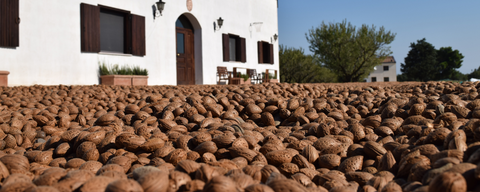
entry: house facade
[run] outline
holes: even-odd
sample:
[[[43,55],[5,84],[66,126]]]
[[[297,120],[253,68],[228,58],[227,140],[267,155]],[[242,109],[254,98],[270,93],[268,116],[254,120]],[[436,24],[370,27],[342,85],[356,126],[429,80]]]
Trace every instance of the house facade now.
[[[382,63],[381,65],[376,66],[374,70],[367,78],[367,82],[395,82],[397,81],[396,68],[396,62],[393,56],[388,56]]]
[[[86,85],[99,84],[99,63],[137,66],[148,69],[149,74],[148,85],[172,85],[217,84],[217,66],[225,66],[231,72],[235,66],[241,73],[243,69],[255,69],[259,73],[267,70],[274,71],[279,69],[278,48],[278,24],[277,9],[278,5],[276,0],[211,0],[207,1],[193,0],[165,0],[164,9],[159,11],[156,0],[133,1],[129,0],[67,0],[30,1],[24,0],[0,0],[0,70],[10,71],[8,78],[9,86],[38,84],[47,85]]]

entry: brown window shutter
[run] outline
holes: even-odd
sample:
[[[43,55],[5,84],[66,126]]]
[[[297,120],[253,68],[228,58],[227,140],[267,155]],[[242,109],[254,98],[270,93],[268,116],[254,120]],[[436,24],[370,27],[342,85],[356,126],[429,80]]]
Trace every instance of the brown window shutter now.
[[[145,17],[132,14],[131,27],[132,25],[132,55],[140,56],[144,56],[146,55],[146,51],[145,30]]]
[[[241,41],[239,36],[235,36],[235,47],[236,45],[235,49],[236,61],[241,61]]]
[[[132,45],[132,34],[133,30],[132,25],[132,15],[129,13],[125,13],[124,26],[124,53],[131,54],[133,54]]]
[[[7,47],[19,47],[19,25],[20,21],[19,14],[19,0],[0,0],[0,46]]]
[[[100,52],[100,7],[82,3],[81,6],[81,52]]]
[[[274,64],[274,53],[273,55],[274,51],[273,48],[273,44],[269,44],[269,62],[270,64]]]
[[[229,35],[227,34],[222,34],[223,46],[223,61],[229,61]]]
[[[258,46],[258,63],[263,63],[263,42],[259,41],[257,42]]]
[[[244,38],[240,38],[240,50],[239,48],[241,55],[240,59],[241,57],[241,60],[240,61],[244,63],[247,61],[246,56],[246,39]]]

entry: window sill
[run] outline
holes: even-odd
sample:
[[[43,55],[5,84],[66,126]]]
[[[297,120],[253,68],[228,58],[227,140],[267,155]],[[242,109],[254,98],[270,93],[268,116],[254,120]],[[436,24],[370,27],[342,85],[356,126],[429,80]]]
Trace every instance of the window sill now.
[[[99,52],[98,54],[104,55],[108,55],[121,56],[132,56],[132,54],[119,53],[111,52]]]
[[[275,64],[267,63],[260,63],[258,64],[269,65],[273,65]]]

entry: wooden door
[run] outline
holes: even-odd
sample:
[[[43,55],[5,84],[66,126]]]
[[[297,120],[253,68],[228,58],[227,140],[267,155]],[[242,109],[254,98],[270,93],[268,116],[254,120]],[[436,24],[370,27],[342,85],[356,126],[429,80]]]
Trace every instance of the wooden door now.
[[[195,85],[195,74],[194,51],[194,38],[192,30],[183,28],[176,27],[176,32],[177,66],[177,85]]]

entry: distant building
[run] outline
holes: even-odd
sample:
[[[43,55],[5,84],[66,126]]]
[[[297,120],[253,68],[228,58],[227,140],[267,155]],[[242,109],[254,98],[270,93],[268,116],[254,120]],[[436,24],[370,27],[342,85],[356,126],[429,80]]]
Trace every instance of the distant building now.
[[[388,56],[382,63],[381,65],[376,66],[374,71],[367,77],[366,81],[369,82],[395,82],[397,81],[396,70],[396,62],[393,56]]]

